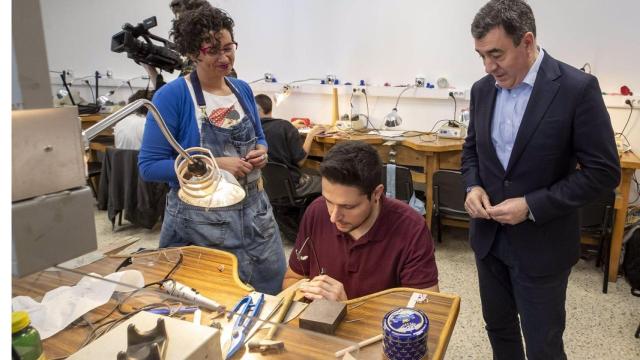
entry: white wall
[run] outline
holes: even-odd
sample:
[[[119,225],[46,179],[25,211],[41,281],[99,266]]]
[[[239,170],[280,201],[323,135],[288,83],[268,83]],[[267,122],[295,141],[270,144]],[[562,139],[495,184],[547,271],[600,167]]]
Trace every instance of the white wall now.
[[[219,0],[212,3],[226,9],[236,21],[236,39],[240,44],[236,64],[239,74],[246,79],[258,78],[266,71],[272,72],[283,81],[334,74],[344,81],[364,79],[372,83],[406,83],[421,73],[433,82],[438,76],[446,76],[455,87],[467,88],[483,74],[481,64],[473,49],[473,40],[469,34],[470,22],[484,0],[401,0],[392,2],[383,0],[269,0]],[[609,3],[598,0],[530,0],[537,18],[539,43],[554,56],[578,67],[589,61],[595,74],[599,77],[604,92],[617,91],[622,83],[640,90],[640,75],[637,58],[640,53],[640,41],[638,37],[637,17],[640,12],[640,2],[636,0],[621,0]],[[124,22],[136,23],[151,15],[158,16],[158,27],[152,31],[161,36],[167,36],[172,16],[166,1],[152,0],[123,1],[73,0],[41,0],[50,67],[54,69],[71,68],[79,75],[111,69],[119,79],[142,74],[141,69],[123,55],[109,52],[110,37],[118,31]]]
[[[227,10],[236,22],[235,37],[239,45],[235,67],[241,78],[248,81],[260,78],[266,72],[272,72],[280,82],[336,74],[342,83],[349,81],[355,83],[362,79],[373,85],[410,83],[419,73],[432,83],[439,77],[446,77],[452,86],[467,90],[483,73],[482,63],[473,50],[473,41],[469,32],[471,20],[485,0],[399,0],[395,1],[377,0],[218,0],[211,3]],[[617,92],[623,83],[640,95],[640,40],[637,23],[640,12],[640,0],[620,0],[612,2],[597,0],[530,0],[537,22],[539,44],[551,55],[577,67],[588,61],[604,92]],[[117,85],[121,80],[145,74],[143,69],[121,54],[110,53],[110,39],[126,21],[135,24],[154,14],[158,19],[158,27],[151,31],[160,36],[168,36],[172,15],[168,7],[169,0],[102,1],[94,0],[41,0],[49,66],[51,70],[73,69],[76,77],[112,70],[115,78],[111,83]],[[414,99],[409,96],[400,100],[400,110],[408,128],[428,131],[437,120],[451,117],[453,106],[451,100]],[[283,117],[308,117],[320,122],[328,121],[330,114],[330,95],[294,93],[274,114]],[[392,96],[369,97],[372,120],[378,126],[395,101]],[[606,97],[615,130],[621,130],[629,113],[621,99]],[[634,111],[627,133],[634,148],[640,154],[640,111]],[[348,112],[348,94],[340,97],[340,113]],[[124,99],[131,93],[122,87],[116,95]],[[79,86],[85,97],[90,98],[86,86]]]

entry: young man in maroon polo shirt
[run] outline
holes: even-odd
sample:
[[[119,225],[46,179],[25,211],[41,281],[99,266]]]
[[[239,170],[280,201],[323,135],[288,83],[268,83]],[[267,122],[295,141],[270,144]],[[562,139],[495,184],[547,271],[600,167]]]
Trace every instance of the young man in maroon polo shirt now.
[[[312,279],[300,287],[306,297],[312,299],[347,300],[395,287],[410,287],[438,291],[438,275],[434,253],[434,244],[423,217],[405,203],[384,196],[384,186],[382,182],[383,165],[377,152],[371,145],[357,141],[346,141],[338,144],[329,151],[321,164],[320,171],[322,178],[322,196],[309,205],[304,215],[283,283],[283,289],[304,278]]]

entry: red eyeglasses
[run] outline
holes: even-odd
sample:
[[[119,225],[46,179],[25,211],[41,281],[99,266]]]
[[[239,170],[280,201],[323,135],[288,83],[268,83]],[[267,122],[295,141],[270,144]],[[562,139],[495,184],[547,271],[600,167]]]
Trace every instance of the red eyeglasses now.
[[[208,55],[216,57],[222,55],[228,56],[234,54],[237,49],[238,45],[236,42],[231,42],[233,43],[228,44],[221,48],[214,46],[207,46],[199,49],[202,55]]]

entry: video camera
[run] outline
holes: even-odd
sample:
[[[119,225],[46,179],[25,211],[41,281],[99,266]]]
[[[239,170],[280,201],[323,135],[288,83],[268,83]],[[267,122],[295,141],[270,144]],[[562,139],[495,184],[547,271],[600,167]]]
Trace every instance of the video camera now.
[[[112,36],[111,45],[111,51],[119,53],[126,52],[128,57],[132,59],[137,63],[141,63],[162,69],[171,73],[175,70],[180,70],[183,65],[183,61],[179,53],[175,50],[175,45],[171,42],[165,39],[150,33],[149,30],[157,25],[156,17],[153,16],[144,20],[136,26],[126,23],[122,27],[123,30]],[[151,40],[161,42],[163,46],[154,45]],[[137,37],[141,37],[146,41],[138,40]]]

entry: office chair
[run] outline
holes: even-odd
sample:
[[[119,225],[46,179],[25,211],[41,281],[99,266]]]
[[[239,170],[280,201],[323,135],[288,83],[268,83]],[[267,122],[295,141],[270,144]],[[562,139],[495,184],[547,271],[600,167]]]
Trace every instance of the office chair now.
[[[268,196],[273,209],[276,220],[280,228],[289,240],[294,241],[297,235],[298,225],[307,206],[316,198],[321,194],[315,193],[302,196],[298,196],[296,192],[296,187],[288,167],[281,163],[269,161],[262,171],[264,189]],[[293,209],[293,219],[287,214]]]
[[[122,216],[131,223],[151,230],[158,221],[163,219],[166,197],[168,190],[167,183],[155,182],[146,182],[139,175],[137,163],[139,150],[119,149],[108,147],[103,162],[98,197],[98,209],[107,211],[107,215],[112,224],[112,231],[116,231],[116,218],[118,218],[118,226],[122,226]]]
[[[607,294],[608,286],[609,250],[613,219],[613,208],[615,200],[615,191],[607,191],[599,196],[597,199],[585,205],[579,209],[579,216],[581,233],[593,238],[597,238],[599,242],[595,267],[599,267],[604,262],[604,271],[602,292]]]
[[[460,171],[446,170],[437,170],[433,176],[433,216],[436,222],[437,236],[437,241],[442,243],[442,235],[443,219],[468,222],[470,218],[464,207],[465,197],[466,195],[462,175]]]
[[[385,186],[385,191],[388,197],[389,196],[409,204],[409,202],[414,193],[413,182],[410,169],[402,166],[395,166],[395,179],[389,179],[392,181],[387,182],[387,171],[389,164],[383,165],[382,178],[382,182]],[[395,184],[395,192],[394,197],[392,191],[390,191],[388,184]]]

